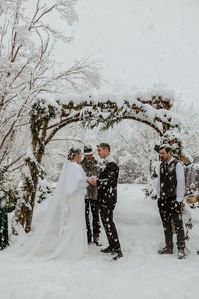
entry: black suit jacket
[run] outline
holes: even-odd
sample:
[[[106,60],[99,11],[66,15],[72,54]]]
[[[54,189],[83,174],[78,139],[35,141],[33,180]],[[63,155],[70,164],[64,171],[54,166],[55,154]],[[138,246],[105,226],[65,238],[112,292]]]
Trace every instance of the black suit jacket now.
[[[117,184],[118,182],[119,168],[115,161],[110,161],[112,162],[107,163],[103,171],[102,170],[97,181],[98,193],[98,200],[100,204],[108,205],[112,205],[116,203],[117,201]]]

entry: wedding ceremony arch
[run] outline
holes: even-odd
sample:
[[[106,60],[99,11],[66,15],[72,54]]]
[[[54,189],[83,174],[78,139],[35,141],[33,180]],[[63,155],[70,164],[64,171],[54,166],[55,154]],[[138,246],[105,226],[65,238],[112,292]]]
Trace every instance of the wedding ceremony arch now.
[[[41,165],[46,147],[60,129],[72,123],[80,122],[84,128],[92,128],[99,126],[101,130],[106,130],[112,127],[116,124],[125,119],[137,121],[145,124],[153,128],[159,134],[161,141],[169,143],[175,148],[175,153],[178,157],[186,165],[190,164],[190,160],[183,148],[179,126],[170,110],[171,110],[174,101],[172,97],[166,94],[160,94],[158,92],[139,95],[108,95],[108,94],[96,96],[87,94],[78,96],[73,95],[69,95],[63,100],[58,100],[38,99],[32,106],[30,117],[31,142],[30,147],[26,155],[24,168],[23,197],[18,201],[16,212],[18,216],[18,220],[27,232],[31,231],[32,219],[39,179],[44,177],[45,171]]]

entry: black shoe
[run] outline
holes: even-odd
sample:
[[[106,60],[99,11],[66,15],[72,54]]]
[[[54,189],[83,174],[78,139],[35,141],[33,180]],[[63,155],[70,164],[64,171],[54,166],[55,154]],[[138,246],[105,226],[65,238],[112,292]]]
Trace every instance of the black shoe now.
[[[174,249],[165,247],[161,249],[157,252],[160,254],[173,254],[173,250]]]
[[[117,250],[113,252],[114,257],[111,259],[115,261],[122,257],[123,257],[122,251],[121,250]]]
[[[177,259],[184,259],[185,258],[185,254],[183,249],[179,249],[181,250],[178,250]]]
[[[102,246],[102,245],[99,241],[99,237],[94,237],[94,238],[93,242],[97,245],[95,246]]]
[[[90,238],[88,238],[88,244],[91,244],[92,243],[92,239]]]
[[[101,249],[101,252],[106,253],[112,253],[114,251],[109,245],[107,248],[103,249]]]
[[[199,254],[199,249],[197,252],[198,256]]]

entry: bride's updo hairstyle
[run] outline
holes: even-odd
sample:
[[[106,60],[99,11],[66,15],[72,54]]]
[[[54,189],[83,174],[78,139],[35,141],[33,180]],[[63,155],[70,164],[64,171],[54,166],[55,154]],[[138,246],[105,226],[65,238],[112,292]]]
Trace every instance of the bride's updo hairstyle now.
[[[73,159],[76,155],[80,155],[81,153],[81,149],[77,148],[71,147],[68,153],[67,159],[69,160],[73,160]]]

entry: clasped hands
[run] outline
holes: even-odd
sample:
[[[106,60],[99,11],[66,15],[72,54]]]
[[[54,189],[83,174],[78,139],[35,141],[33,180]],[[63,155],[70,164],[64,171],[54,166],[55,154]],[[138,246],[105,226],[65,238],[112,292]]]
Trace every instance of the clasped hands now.
[[[86,180],[88,181],[87,182],[93,186],[96,186],[97,184],[97,178],[90,178]]]

